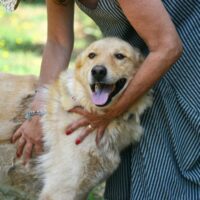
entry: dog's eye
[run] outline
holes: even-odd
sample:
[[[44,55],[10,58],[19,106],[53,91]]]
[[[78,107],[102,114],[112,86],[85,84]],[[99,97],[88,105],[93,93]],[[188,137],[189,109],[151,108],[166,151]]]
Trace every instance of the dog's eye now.
[[[93,52],[92,52],[88,54],[88,56],[91,60],[92,59],[97,55]]]
[[[124,55],[120,53],[116,53],[115,56],[117,59],[121,60],[125,58],[125,55]]]

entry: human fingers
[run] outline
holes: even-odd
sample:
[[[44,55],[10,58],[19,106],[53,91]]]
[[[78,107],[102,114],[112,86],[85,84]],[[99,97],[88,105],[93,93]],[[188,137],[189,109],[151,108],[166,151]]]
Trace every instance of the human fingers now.
[[[85,129],[79,136],[76,140],[75,142],[77,145],[81,143],[90,133],[94,131],[94,128],[90,125],[88,125]]]
[[[37,155],[38,155],[43,151],[42,144],[43,143],[37,143],[39,144],[35,144],[34,148],[36,156]]]
[[[14,143],[20,138],[22,134],[21,129],[22,128],[18,128],[17,130],[13,135],[11,139],[11,142]]]
[[[33,144],[31,142],[27,142],[25,147],[24,154],[24,164],[28,163],[28,162],[30,159],[32,154]]]
[[[102,138],[104,134],[105,130],[105,126],[101,126],[101,127],[97,129],[96,140],[96,144],[99,145],[100,141]]]
[[[68,112],[72,112],[80,115],[86,116],[90,113],[83,108],[79,106],[78,106],[73,108],[69,110],[68,111]]]
[[[85,126],[87,126],[89,122],[88,121],[88,120],[84,118],[82,119],[81,119],[72,123],[71,124],[67,126],[66,131],[66,135],[69,135],[74,131],[79,128]]]
[[[18,158],[21,157],[21,156],[23,152],[24,147],[26,143],[26,141],[24,137],[22,135],[21,137],[18,141],[17,146],[17,150],[16,154]]]

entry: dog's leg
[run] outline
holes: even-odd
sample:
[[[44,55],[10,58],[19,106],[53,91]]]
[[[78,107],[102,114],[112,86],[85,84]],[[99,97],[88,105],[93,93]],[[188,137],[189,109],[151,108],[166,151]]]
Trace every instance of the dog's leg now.
[[[81,176],[81,174],[84,174],[81,162],[84,162],[80,159],[78,159],[74,161],[76,163],[72,166],[68,164],[73,162],[72,161],[73,157],[72,155],[68,157],[67,156],[69,154],[63,154],[59,153],[60,157],[53,156],[53,158],[48,160],[48,163],[45,163],[42,168],[45,169],[44,172],[44,186],[40,195],[39,200],[84,200],[85,194],[86,194],[85,190],[82,192],[80,192],[79,185],[79,180]],[[66,156],[67,158],[63,158]]]

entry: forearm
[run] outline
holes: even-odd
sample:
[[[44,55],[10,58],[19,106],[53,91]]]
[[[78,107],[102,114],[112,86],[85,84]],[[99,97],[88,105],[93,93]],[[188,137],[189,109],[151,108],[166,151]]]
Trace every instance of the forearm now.
[[[132,105],[146,92],[168,71],[171,66],[180,56],[182,52],[182,45],[179,37],[177,33],[174,25],[170,18],[170,17],[163,5],[161,0],[132,0],[130,4],[130,0],[120,0],[119,2],[121,7],[130,23],[134,28],[147,45],[149,49],[150,53],[149,54],[143,63],[139,68],[138,71],[126,90],[122,95],[120,99],[111,109],[108,113],[112,116],[116,117],[128,110],[128,108]]]
[[[67,68],[69,63],[73,46],[73,38],[71,38],[66,46],[62,46],[62,45],[53,41],[48,41],[45,47],[42,61],[40,74],[39,81],[39,86],[40,86],[51,83],[52,82],[56,79],[57,79],[60,73]]]
[[[50,0],[46,0],[47,6],[48,25],[47,36],[47,42],[44,50],[39,81],[39,86],[53,82],[59,75],[61,71],[63,71],[68,66],[70,59],[73,46],[74,38],[73,26],[74,20],[74,1],[70,0],[66,2],[69,2],[65,5],[58,4],[54,1]]]
[[[61,72],[67,68],[69,63],[73,46],[73,37],[70,41],[69,39],[68,45],[64,46],[63,46],[58,43],[52,41],[48,41],[45,46],[43,56],[40,73],[39,80],[37,88],[38,88],[33,102],[32,103],[32,107],[36,109],[41,108],[42,108],[44,97],[43,92],[40,91],[42,88],[56,80]]]

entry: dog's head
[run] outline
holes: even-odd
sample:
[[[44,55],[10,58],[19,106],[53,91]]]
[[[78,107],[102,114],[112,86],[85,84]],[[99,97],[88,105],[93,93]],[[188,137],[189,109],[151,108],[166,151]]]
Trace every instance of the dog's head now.
[[[92,103],[99,107],[103,107],[111,105],[111,103],[117,99],[127,86],[129,82],[133,77],[136,72],[138,67],[143,60],[143,58],[140,53],[129,44],[121,39],[115,38],[106,38],[97,41],[93,43],[84,51],[80,55],[77,60],[75,68],[75,77],[81,84]]]

